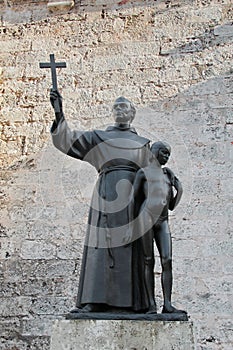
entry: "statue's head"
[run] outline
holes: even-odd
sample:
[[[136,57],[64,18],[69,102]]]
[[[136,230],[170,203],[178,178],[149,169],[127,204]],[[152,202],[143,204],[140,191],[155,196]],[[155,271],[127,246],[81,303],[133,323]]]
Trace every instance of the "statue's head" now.
[[[165,165],[167,162],[170,156],[171,152],[171,148],[169,144],[165,142],[159,141],[154,143],[153,143],[151,147],[151,151],[153,154],[158,160],[161,165]]]
[[[136,110],[134,106],[129,100],[124,97],[120,97],[116,99],[113,105],[112,112],[116,123],[125,124],[130,124],[133,120],[135,116],[136,112]]]

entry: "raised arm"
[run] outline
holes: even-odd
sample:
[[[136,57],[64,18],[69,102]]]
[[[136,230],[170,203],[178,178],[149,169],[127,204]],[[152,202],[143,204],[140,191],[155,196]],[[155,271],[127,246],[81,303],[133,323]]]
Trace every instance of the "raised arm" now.
[[[58,125],[64,118],[64,115],[62,105],[62,97],[58,91],[53,89],[51,89],[50,94],[50,102],[54,110],[55,114],[55,120],[53,125],[55,129],[57,124]],[[60,112],[56,112],[55,108],[55,104],[57,100],[60,107]]]
[[[50,95],[50,101],[54,109],[55,99],[59,101],[60,108],[60,112],[55,112],[55,119],[52,125],[51,129],[51,133],[52,139],[54,146],[62,152],[72,157],[77,158],[83,160],[87,154],[94,145],[93,136],[93,132],[87,131],[83,131],[71,130],[68,125],[65,119],[62,107],[62,97],[58,91],[51,90]]]

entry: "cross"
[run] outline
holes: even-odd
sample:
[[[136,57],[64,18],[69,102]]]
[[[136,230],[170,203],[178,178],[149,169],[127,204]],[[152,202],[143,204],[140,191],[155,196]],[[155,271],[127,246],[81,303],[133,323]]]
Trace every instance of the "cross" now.
[[[66,68],[66,62],[55,62],[55,58],[54,54],[50,54],[50,62],[43,63],[39,63],[39,67],[42,68],[51,68],[51,72],[52,80],[53,90],[57,91],[57,81],[56,68]],[[55,112],[60,112],[60,108],[59,101],[56,99],[54,103],[54,106]]]

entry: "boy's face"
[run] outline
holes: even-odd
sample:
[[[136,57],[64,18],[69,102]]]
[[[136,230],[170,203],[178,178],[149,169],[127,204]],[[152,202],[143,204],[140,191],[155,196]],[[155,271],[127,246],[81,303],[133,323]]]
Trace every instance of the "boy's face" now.
[[[159,149],[157,158],[159,162],[161,165],[165,165],[166,164],[168,160],[170,155],[170,151],[167,148],[163,147],[165,148],[161,148]]]

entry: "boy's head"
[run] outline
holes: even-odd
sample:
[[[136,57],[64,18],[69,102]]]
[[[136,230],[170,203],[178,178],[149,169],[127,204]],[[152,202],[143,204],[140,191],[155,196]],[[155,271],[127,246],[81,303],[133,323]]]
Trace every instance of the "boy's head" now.
[[[165,165],[167,162],[171,153],[171,148],[169,144],[168,143],[159,141],[160,142],[157,142],[153,143],[151,147],[151,151],[153,154],[158,160],[161,165]]]

